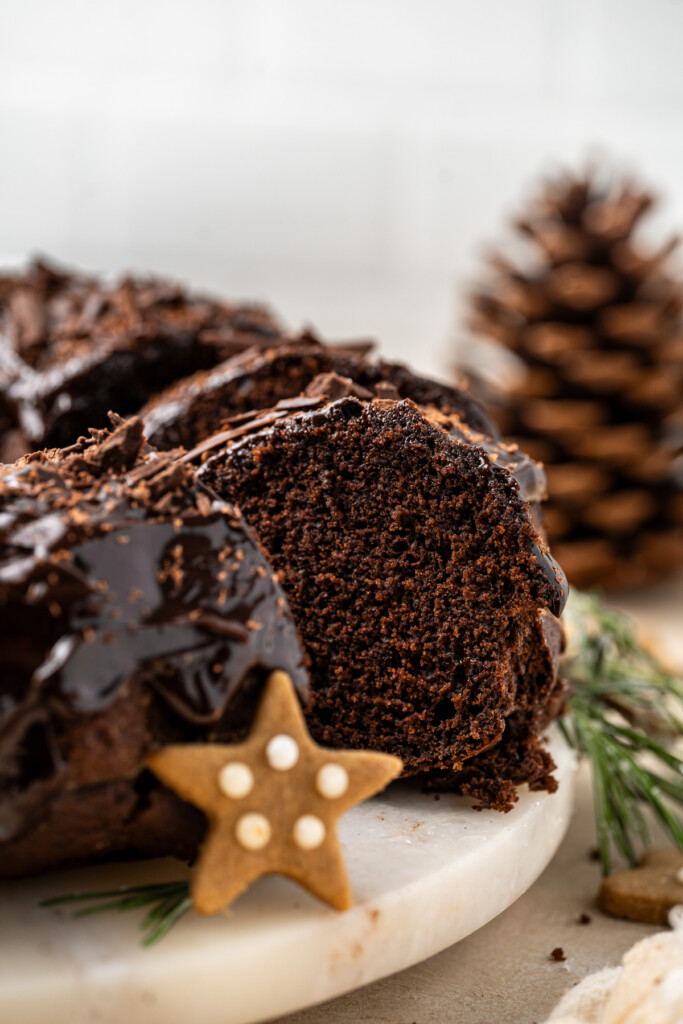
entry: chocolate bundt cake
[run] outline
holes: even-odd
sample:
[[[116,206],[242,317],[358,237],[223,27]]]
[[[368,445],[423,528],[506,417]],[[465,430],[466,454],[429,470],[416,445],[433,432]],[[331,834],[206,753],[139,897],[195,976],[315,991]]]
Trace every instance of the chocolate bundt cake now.
[[[483,806],[510,809],[519,784],[553,790],[552,765],[540,732],[561,709],[565,694],[557,675],[566,585],[536,526],[546,481],[540,466],[501,441],[487,413],[466,391],[421,377],[403,365],[370,359],[368,344],[325,345],[311,334],[288,338],[265,309],[228,305],[186,293],[167,281],[127,279],[113,285],[36,262],[23,274],[0,276],[0,462],[24,455],[13,465],[0,466],[0,878],[28,874],[50,866],[117,856],[193,855],[206,827],[203,816],[159,784],[143,767],[148,752],[166,742],[239,739],[248,727],[262,680],[275,667],[289,672],[301,697],[312,734],[324,745],[381,749],[402,756],[406,771],[436,787],[470,794]],[[104,430],[109,409],[134,418]]]
[[[124,854],[192,856],[205,827],[203,815],[174,796],[141,767],[149,750],[165,742],[236,738],[246,731],[262,679],[274,667],[287,671],[304,697],[307,684],[301,647],[283,591],[244,520],[232,506],[221,501],[172,453],[157,453],[145,445],[140,419],[131,419],[110,432],[98,431],[67,450],[35,454],[0,470],[0,876],[24,875],[57,864]]]
[[[471,794],[487,806],[509,809],[518,784],[553,790],[552,764],[539,733],[563,705],[563,688],[556,678],[561,635],[558,620],[566,598],[566,582],[535,526],[529,506],[544,492],[542,469],[515,450],[472,431],[460,418],[418,408],[410,399],[374,398],[351,382],[333,376],[317,380],[304,398],[286,400],[270,412],[243,416],[188,454],[187,459],[205,458],[198,476],[219,494],[236,502],[261,541],[280,578],[301,633],[309,665],[312,693],[306,714],[313,736],[325,745],[379,749],[401,756],[407,773],[429,773],[434,784]]]
[[[208,368],[250,345],[273,344],[282,332],[270,313],[261,307],[231,305],[187,293],[174,282],[127,278],[113,284],[36,261],[25,272],[0,275],[0,462],[10,462],[31,450],[72,444],[91,427],[106,427],[109,409],[122,414],[134,413],[155,393],[198,369]]]
[[[366,389],[390,383],[402,397],[409,397],[420,404],[433,406],[447,413],[456,413],[475,429],[497,436],[496,429],[481,405],[466,390],[419,376],[403,365],[366,359],[366,350],[344,346],[324,345],[312,334],[308,333],[286,343],[268,349],[247,351],[208,371],[198,373],[176,384],[154,398],[140,411],[150,443],[165,450],[180,445],[191,448],[208,436],[220,430],[227,419],[252,410],[269,408],[281,400],[299,395],[317,375],[331,372],[352,379]]]

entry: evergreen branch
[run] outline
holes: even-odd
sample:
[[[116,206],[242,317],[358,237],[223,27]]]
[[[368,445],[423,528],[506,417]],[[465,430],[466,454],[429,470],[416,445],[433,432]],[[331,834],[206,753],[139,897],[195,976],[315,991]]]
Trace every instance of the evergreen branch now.
[[[43,901],[40,906],[47,907],[79,902],[90,904],[72,912],[74,917],[83,917],[93,914],[114,910],[121,912],[150,906],[150,910],[140,925],[140,929],[143,933],[142,945],[148,947],[154,944],[164,937],[168,932],[192,906],[188,882],[159,883],[108,890],[72,894],[50,898]]]
[[[591,763],[598,843],[603,874],[611,871],[613,847],[633,866],[639,861],[639,850],[651,843],[649,824],[643,811],[647,808],[677,847],[683,850],[683,760],[676,755],[674,744],[683,734],[683,682],[665,669],[639,641],[629,618],[607,607],[595,594],[571,593],[567,614],[571,645],[562,667],[574,690],[562,728],[569,743]]]

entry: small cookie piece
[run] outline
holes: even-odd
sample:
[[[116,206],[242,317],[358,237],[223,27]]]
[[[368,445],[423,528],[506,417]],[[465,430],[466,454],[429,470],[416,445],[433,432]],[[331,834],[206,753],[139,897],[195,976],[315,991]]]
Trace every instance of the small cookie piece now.
[[[598,904],[603,911],[615,916],[652,924],[667,925],[669,911],[676,905],[683,904],[683,853],[673,848],[653,849],[646,853],[637,868],[618,872],[604,879],[598,897]]]
[[[209,817],[209,832],[200,852],[191,887],[192,904],[199,913],[214,914],[228,905],[256,879],[269,872],[287,875],[338,910],[351,907],[351,890],[336,832],[337,821],[346,810],[385,787],[403,768],[398,757],[374,752],[329,750],[316,746],[308,733],[294,686],[285,671],[270,673],[248,740],[238,745],[210,744],[181,744],[164,747],[149,757],[147,763],[160,780],[185,800],[200,808]]]

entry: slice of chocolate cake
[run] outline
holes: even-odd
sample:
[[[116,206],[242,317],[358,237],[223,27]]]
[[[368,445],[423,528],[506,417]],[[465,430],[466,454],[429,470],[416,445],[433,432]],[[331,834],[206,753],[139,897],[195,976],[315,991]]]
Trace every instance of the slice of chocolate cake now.
[[[545,487],[541,469],[515,450],[471,431],[460,419],[420,409],[411,400],[373,399],[350,382],[328,377],[316,383],[304,398],[285,401],[271,411],[240,419],[187,455],[188,460],[206,456],[198,476],[223,496],[231,496],[255,530],[283,582],[307,652],[313,691],[306,718],[314,736],[326,745],[380,749],[402,757],[407,773],[429,773],[437,784],[474,795],[486,806],[509,809],[521,782],[552,790],[552,763],[539,734],[562,705],[563,690],[556,677],[561,634],[558,619],[566,598],[566,582],[533,523],[529,501],[537,501]]]
[[[196,370],[212,366],[244,348],[267,343],[272,346],[282,331],[269,312],[259,306],[235,306],[186,292],[175,283],[161,280],[126,278],[113,284],[36,261],[25,272],[0,275],[0,462],[10,462],[29,451],[73,443],[91,427],[106,427],[109,409],[122,414],[134,413],[155,393]]]
[[[456,413],[475,429],[497,436],[496,428],[481,405],[466,390],[419,376],[403,365],[366,359],[367,350],[339,345],[323,345],[313,334],[307,333],[300,337],[266,350],[247,351],[206,372],[201,372],[173,386],[153,399],[141,412],[147,434],[152,444],[163,449],[182,445],[189,449],[222,428],[228,419],[249,411],[270,408],[278,402],[301,394],[318,374],[332,373],[352,379],[363,387],[372,388],[385,383],[391,384],[400,395],[448,413]]]
[[[307,686],[302,652],[285,596],[266,559],[238,512],[195,481],[193,470],[170,453],[159,454],[145,446],[140,419],[132,419],[111,432],[99,431],[66,451],[36,454],[0,471],[0,876],[23,875],[59,863],[106,858],[120,854],[192,856],[204,828],[204,817],[161,786],[141,766],[149,750],[168,742],[240,737],[250,721],[258,688],[269,671],[278,667],[288,672],[303,697]]]

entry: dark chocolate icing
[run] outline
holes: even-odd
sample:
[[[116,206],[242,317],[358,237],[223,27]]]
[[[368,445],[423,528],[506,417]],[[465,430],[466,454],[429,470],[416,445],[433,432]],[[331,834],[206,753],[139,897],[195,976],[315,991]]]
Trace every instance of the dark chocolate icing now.
[[[345,345],[322,344],[312,333],[308,332],[269,349],[252,350],[238,355],[211,370],[199,372],[169,388],[151,400],[140,412],[150,442],[161,448],[183,446],[189,449],[220,429],[236,416],[258,409],[270,409],[281,400],[294,398],[306,389],[314,379],[327,375],[351,379],[370,395],[378,388],[385,390],[386,397],[408,397],[420,404],[457,414],[475,429],[497,436],[495,426],[478,402],[461,388],[420,377],[403,365],[366,359],[364,350]]]
[[[253,306],[235,306],[187,293],[173,281],[127,278],[114,283],[60,269],[37,260],[21,273],[0,275],[0,461],[9,462],[30,450],[71,444],[91,427],[106,427],[109,409],[125,414],[135,412],[151,395],[199,368],[212,366],[236,352],[258,344],[274,345],[282,330],[266,309]]]
[[[0,473],[0,842],[19,831],[59,778],[61,760],[58,738],[60,724],[76,716],[93,715],[110,705],[133,678],[142,679],[161,701],[200,735],[222,722],[241,689],[252,684],[255,675],[280,667],[289,672],[303,698],[307,683],[298,637],[283,593],[267,561],[238,512],[194,480],[191,468],[179,465],[173,454],[141,450],[144,442],[140,420],[132,420],[62,453],[34,456]]]

